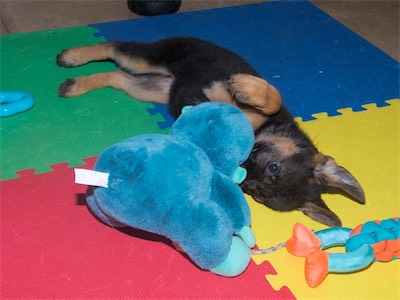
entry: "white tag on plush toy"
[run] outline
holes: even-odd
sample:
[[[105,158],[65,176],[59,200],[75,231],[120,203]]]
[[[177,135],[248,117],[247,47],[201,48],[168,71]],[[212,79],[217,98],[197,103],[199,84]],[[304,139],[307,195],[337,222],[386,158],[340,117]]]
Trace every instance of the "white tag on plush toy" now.
[[[75,173],[75,183],[79,184],[95,186],[108,188],[108,182],[109,174],[107,173],[92,170],[82,169],[74,169]]]

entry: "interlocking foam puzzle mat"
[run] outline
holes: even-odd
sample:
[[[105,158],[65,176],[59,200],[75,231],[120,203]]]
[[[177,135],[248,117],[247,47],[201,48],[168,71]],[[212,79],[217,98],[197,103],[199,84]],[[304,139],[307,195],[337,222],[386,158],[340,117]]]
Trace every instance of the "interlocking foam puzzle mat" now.
[[[304,280],[304,259],[291,256],[284,248],[270,254],[255,256],[246,272],[235,278],[224,278],[200,270],[164,238],[133,229],[115,230],[100,223],[87,210],[84,197],[85,187],[74,184],[73,166],[92,168],[98,154],[108,146],[127,137],[145,133],[166,133],[173,121],[164,106],[134,101],[121,92],[110,89],[95,91],[76,99],[62,99],[55,94],[59,83],[67,78],[115,69],[113,63],[92,63],[72,70],[56,67],[55,56],[65,48],[116,40],[152,41],[160,38],[182,35],[204,38],[241,54],[268,80],[280,90],[286,104],[321,151],[333,157],[353,173],[365,189],[367,204],[360,205],[340,195],[323,195],[330,208],[341,217],[344,226],[352,227],[370,220],[400,216],[400,129],[399,64],[378,49],[307,2],[269,2],[259,4],[178,14],[47,31],[1,36],[1,90],[27,91],[35,97],[35,106],[29,111],[7,118],[0,119],[1,263],[1,298],[120,298],[299,299],[400,299],[400,260],[383,263],[375,263],[366,270],[349,274],[330,274],[318,288],[311,289]],[[259,249],[285,242],[290,236],[293,224],[298,221],[315,230],[325,228],[299,212],[281,213],[270,210],[247,197],[252,210],[253,227]]]

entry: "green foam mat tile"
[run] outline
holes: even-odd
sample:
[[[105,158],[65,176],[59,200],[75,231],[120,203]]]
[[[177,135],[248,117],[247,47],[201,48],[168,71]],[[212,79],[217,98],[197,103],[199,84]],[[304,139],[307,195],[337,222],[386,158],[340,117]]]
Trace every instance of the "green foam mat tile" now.
[[[33,95],[35,102],[34,107],[28,111],[6,118],[0,118],[0,168],[1,180],[17,178],[16,171],[34,168],[38,174],[52,170],[49,165],[68,161],[70,166],[83,165],[82,158],[98,155],[108,146],[125,138],[140,134],[162,132],[155,122],[163,120],[158,116],[152,116],[145,110],[153,105],[133,100],[122,92],[111,89],[104,89],[92,92],[75,99],[60,98],[56,92],[60,83],[68,78],[113,70],[116,66],[110,62],[88,64],[80,67],[68,69],[56,66],[56,57],[64,48],[101,43],[104,39],[94,37],[95,29],[85,26],[54,30],[2,36],[0,36],[1,54],[0,90],[5,91],[24,91]]]

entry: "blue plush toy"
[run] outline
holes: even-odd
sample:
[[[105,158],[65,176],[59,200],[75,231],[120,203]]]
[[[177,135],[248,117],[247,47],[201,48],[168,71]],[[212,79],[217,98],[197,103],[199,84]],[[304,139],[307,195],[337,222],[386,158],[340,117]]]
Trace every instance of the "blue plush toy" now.
[[[223,276],[237,276],[246,269],[250,260],[250,248],[255,247],[255,239],[250,227],[250,211],[242,192],[236,183],[244,180],[247,172],[239,166],[249,155],[254,143],[253,129],[243,113],[236,107],[221,103],[203,103],[184,112],[173,125],[170,135],[153,134],[137,136],[118,143],[105,150],[97,160],[94,169],[109,176],[105,178],[106,187],[88,187],[87,203],[93,213],[106,224],[115,227],[130,226],[164,236],[175,242],[201,268]]]

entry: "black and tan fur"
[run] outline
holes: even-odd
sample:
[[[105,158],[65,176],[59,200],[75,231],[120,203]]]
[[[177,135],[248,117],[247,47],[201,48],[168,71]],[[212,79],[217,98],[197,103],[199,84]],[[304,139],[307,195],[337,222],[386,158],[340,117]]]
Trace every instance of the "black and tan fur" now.
[[[248,172],[248,176],[241,186],[243,190],[251,195],[258,201],[275,210],[282,211],[300,210],[315,220],[330,226],[341,226],[341,221],[326,205],[321,198],[321,192],[342,192],[360,203],[365,203],[364,192],[353,176],[345,169],[337,165],[333,158],[324,155],[318,151],[309,138],[297,125],[292,116],[281,102],[281,97],[278,91],[261,77],[243,58],[228,50],[199,39],[183,37],[177,37],[150,43],[126,42],[114,42],[65,50],[57,56],[57,62],[60,66],[73,67],[96,61],[113,60],[120,68],[115,71],[68,79],[60,85],[58,92],[61,97],[76,97],[95,89],[111,87],[124,91],[133,98],[157,103],[168,104],[172,115],[177,118],[185,105],[195,105],[206,101],[230,103],[241,108],[251,122],[256,134],[256,143],[250,156],[244,164]]]

